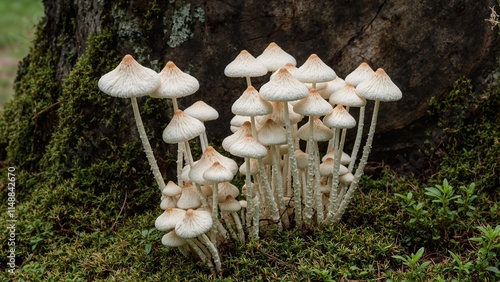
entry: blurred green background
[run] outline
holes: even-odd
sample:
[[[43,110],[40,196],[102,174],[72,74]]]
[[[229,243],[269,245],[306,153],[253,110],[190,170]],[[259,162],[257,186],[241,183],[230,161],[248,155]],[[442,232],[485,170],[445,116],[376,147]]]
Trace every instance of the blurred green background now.
[[[0,108],[13,96],[13,83],[16,74],[18,62],[28,54],[34,35],[35,26],[44,15],[43,5],[41,0],[2,0],[0,3]]]

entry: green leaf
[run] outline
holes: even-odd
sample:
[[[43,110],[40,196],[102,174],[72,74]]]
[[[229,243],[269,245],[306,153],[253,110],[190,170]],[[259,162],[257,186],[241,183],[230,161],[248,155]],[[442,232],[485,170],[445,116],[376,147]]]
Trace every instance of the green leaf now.
[[[496,274],[500,274],[500,271],[497,267],[491,266],[484,268],[489,271],[494,272]]]

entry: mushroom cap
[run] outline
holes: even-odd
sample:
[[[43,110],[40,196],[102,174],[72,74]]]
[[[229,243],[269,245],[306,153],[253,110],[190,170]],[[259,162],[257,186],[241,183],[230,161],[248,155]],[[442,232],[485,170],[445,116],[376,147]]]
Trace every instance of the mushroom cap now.
[[[325,88],[321,89],[317,89],[319,94],[325,99],[329,99],[329,98],[333,92],[345,86],[345,84],[346,84],[344,80],[337,76],[335,79],[326,83],[327,84]]]
[[[160,202],[160,207],[162,210],[166,210],[168,208],[176,208],[177,206],[176,202],[177,202],[175,197],[169,196],[171,197],[163,197],[161,203]]]
[[[346,76],[345,81],[355,87],[360,83],[365,80],[369,78],[373,75],[374,71],[367,63],[363,62],[356,69]]]
[[[122,98],[127,98],[147,96],[157,89],[160,85],[160,79],[158,74],[153,70],[139,64],[132,56],[127,54],[124,57],[117,67],[111,71],[103,75],[98,82],[98,86],[100,90],[110,96]]]
[[[268,119],[264,124],[258,131],[257,138],[260,143],[266,146],[274,145],[278,145],[287,143],[287,139],[286,130],[272,119]]]
[[[295,78],[304,83],[310,83],[327,82],[332,80],[336,78],[336,74],[334,70],[324,63],[316,54],[311,54],[304,64],[297,69],[293,74]]]
[[[264,158],[267,154],[267,149],[261,144],[257,140],[256,141],[250,133],[238,139],[230,146],[229,151],[233,155],[244,158]]]
[[[201,100],[194,103],[190,106],[184,110],[184,113],[189,114],[188,115],[197,119],[203,122],[207,121],[216,120],[219,116],[218,112],[212,107]]]
[[[225,67],[224,74],[228,77],[258,77],[267,74],[267,67],[254,57],[246,50],[242,50],[235,59],[231,62]]]
[[[298,68],[294,65],[290,63],[288,63],[283,66],[282,67],[287,69],[290,73],[290,74],[294,75],[293,74],[297,69]],[[274,78],[279,71],[279,69],[276,70],[271,74],[270,79]]]
[[[347,153],[343,152],[342,151],[340,163],[344,165],[346,165],[350,163],[351,159],[349,155]],[[330,158],[334,159],[335,149],[333,149],[329,151],[324,155],[321,160],[324,161],[328,158]]]
[[[231,120],[230,123],[231,126],[241,127],[245,122],[250,122],[251,120],[250,116],[235,115]]]
[[[354,180],[354,176],[351,172],[347,172],[347,173],[340,175],[339,180],[339,182],[345,184],[345,185],[349,185]]]
[[[313,135],[312,137],[314,141],[327,141],[333,138],[333,131],[322,123],[319,117],[314,117],[313,120]],[[308,141],[309,139],[309,130],[310,122],[307,122],[307,123],[300,127],[297,132],[297,136],[302,140]]]
[[[223,202],[226,198],[229,194],[230,195],[234,198],[238,197],[240,194],[240,192],[238,188],[234,185],[229,182],[220,182],[218,186],[218,202]]]
[[[222,144],[223,149],[229,152],[231,146],[242,136],[244,136],[252,133],[251,129],[251,125],[250,121],[246,121],[239,127],[237,131],[223,139]]]
[[[172,181],[170,180],[162,191],[162,194],[168,197],[173,196],[175,196],[181,193],[182,192],[182,188],[180,187]]]
[[[175,228],[175,225],[182,220],[186,212],[185,210],[178,208],[169,207],[160,216],[156,218],[155,222],[155,226],[157,230],[162,231],[167,231],[172,229]]]
[[[263,98],[269,101],[274,101],[279,102],[299,100],[307,97],[309,92],[307,87],[301,82],[294,78],[286,68],[281,68],[277,74],[268,82],[263,85],[260,89],[260,93]]]
[[[164,130],[162,135],[163,139],[166,143],[173,144],[189,140],[196,137],[200,135],[205,131],[205,127],[202,122],[195,118],[188,115],[181,110],[177,110],[174,115],[170,122]]]
[[[332,128],[348,128],[346,129],[352,128],[356,125],[356,121],[354,117],[348,113],[342,105],[338,105],[329,115],[327,115],[323,118],[323,122],[325,126]]]
[[[190,182],[186,182],[183,187],[182,189],[182,193],[177,201],[177,206],[182,209],[191,209],[200,207],[202,203],[201,204],[200,196],[195,186]]]
[[[215,162],[217,162],[230,171],[233,175],[237,173],[238,167],[235,161],[230,158],[226,157],[219,153],[211,146],[207,146],[201,157],[191,168],[189,172],[189,177],[194,183],[203,184],[208,184],[214,182],[207,179],[203,177],[206,170],[210,169]],[[223,181],[228,181],[227,179]]]
[[[266,48],[261,55],[257,56],[256,60],[258,60],[267,67],[267,70],[272,72],[277,70],[286,65],[286,64],[290,64],[294,66],[296,65],[296,61],[294,57],[286,52],[274,42],[271,42]]]
[[[250,160],[249,158],[250,168],[250,175],[255,175],[259,173],[259,168],[257,159],[251,158]],[[246,161],[245,161],[240,165],[239,169],[239,173],[242,175],[247,175],[246,166]]]
[[[321,97],[319,93],[313,88],[309,90],[309,95],[305,98],[301,100],[292,107],[295,112],[305,116],[323,116],[328,114],[332,112],[333,110],[332,106],[325,99]]]
[[[369,100],[376,100],[384,102],[399,101],[402,97],[402,93],[400,89],[394,84],[390,78],[382,68],[378,68],[375,72],[371,77],[365,80],[356,86],[360,96],[361,96]]]
[[[271,102],[271,103],[273,107],[273,112],[267,115],[263,116],[258,116],[256,119],[257,122],[261,124],[265,123],[268,119],[270,119],[274,120],[277,124],[281,125],[285,125],[285,120],[284,103],[280,102]],[[289,116],[288,114],[288,116],[291,125],[299,123],[303,118],[304,116],[297,113],[293,110],[293,106],[289,103],[287,103]]]
[[[299,149],[298,149],[296,150],[295,151],[295,155],[298,169],[306,169],[308,166],[309,161],[308,160],[308,154],[304,152]]]
[[[334,159],[332,158],[326,158],[320,165],[320,175],[322,176],[333,175]],[[341,164],[339,166],[339,175],[342,175],[348,172],[348,168]]]
[[[339,104],[346,106],[353,107],[362,107],[366,105],[366,99],[360,96],[359,97],[359,93],[353,85],[346,83],[345,86],[333,92],[329,97],[329,101],[332,105]]]
[[[179,247],[183,246],[187,244],[187,242],[184,238],[178,237],[174,230],[171,231],[162,236],[161,243],[166,246],[169,247]]]
[[[211,182],[218,182],[216,183],[230,181],[233,179],[234,175],[232,171],[228,168],[227,168],[217,161],[213,163],[211,167],[206,170],[203,174],[203,178]]]
[[[267,101],[262,98],[257,90],[252,86],[248,86],[241,96],[234,102],[231,108],[232,112],[236,115],[245,116],[256,116],[265,115],[271,113],[273,109],[271,103]]]
[[[205,233],[211,229],[213,223],[211,213],[203,209],[194,210],[192,209],[188,209],[184,217],[181,221],[176,224],[175,229],[176,233],[179,237],[187,239],[196,237]]]
[[[199,83],[197,79],[189,74],[186,73],[181,70],[171,61],[169,61],[162,70],[159,74],[160,80],[160,86],[149,96],[156,98],[178,98],[187,96],[192,94],[196,92],[199,88]]]
[[[242,208],[241,204],[230,195],[227,195],[224,201],[223,202],[219,202],[219,207],[222,213],[223,212],[238,212]]]

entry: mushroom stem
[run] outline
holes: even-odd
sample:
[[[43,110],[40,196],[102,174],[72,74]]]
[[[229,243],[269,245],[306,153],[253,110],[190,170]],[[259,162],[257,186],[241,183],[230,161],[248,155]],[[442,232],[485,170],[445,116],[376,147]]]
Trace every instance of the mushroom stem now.
[[[307,179],[305,199],[304,224],[305,222],[306,227],[309,227],[311,224],[313,213],[313,185],[315,156],[314,151],[314,142],[313,137],[314,131],[313,122],[313,116],[309,116],[309,135],[307,147],[308,158]]]
[[[186,141],[180,143],[183,143],[186,150],[187,161],[191,168],[193,167],[194,163],[192,155],[190,148],[189,141],[186,140]],[[198,193],[200,200],[202,203],[202,207],[207,208],[209,207],[207,200],[202,191],[201,188],[200,184],[196,183],[194,183]]]
[[[195,242],[194,241],[193,243],[194,239],[185,239],[186,241],[194,252],[198,255],[202,262],[205,262],[210,268],[212,272],[215,272],[215,268],[210,259],[207,258],[207,257]]]
[[[217,273],[220,273],[221,271],[221,264],[220,257],[218,253],[218,251],[215,246],[208,238],[205,234],[203,234],[199,236],[198,237],[203,244],[207,247],[209,252],[211,253],[213,260],[215,264],[215,269]]]
[[[161,192],[165,186],[164,180],[161,174],[155,158],[150,144],[146,134],[145,130],[140,113],[136,97],[132,97],[131,100],[134,116],[140,139],[141,139],[145,153],[147,158],[154,177],[160,190]]]
[[[334,151],[335,149],[334,158],[334,164],[331,189],[330,194],[327,217],[325,221],[326,221],[328,225],[331,221],[334,214],[336,210],[338,194],[339,174],[340,160],[341,156],[339,148],[339,137],[340,129],[335,128],[334,145]]]
[[[251,77],[247,76],[246,75],[245,79],[246,77],[247,87],[252,86],[251,79]]]
[[[364,105],[363,107],[360,107],[357,132],[355,139],[355,142],[353,146],[352,152],[350,156],[351,159],[349,164],[348,167],[349,172],[352,172],[354,165],[356,161],[359,148],[361,143],[363,131],[364,123],[365,109]]]
[[[250,230],[249,229],[250,238],[253,239],[257,239],[257,237],[253,231],[255,227],[252,227],[252,219],[254,215],[254,208],[252,188],[251,177],[250,158],[246,157],[244,159],[246,171],[245,176],[246,195],[247,205],[246,221],[246,225]]]
[[[295,207],[295,219],[297,227],[302,224],[302,219],[301,196],[301,188],[300,179],[298,173],[297,162],[295,154],[295,150],[294,141],[292,137],[290,121],[289,116],[288,104],[285,100],[284,105],[284,117],[285,127],[287,134],[287,142],[289,154],[289,157],[291,165],[292,176]]]
[[[353,196],[354,192],[357,188],[360,179],[364,173],[364,169],[366,165],[369,153],[370,153],[374,135],[376,127],[378,111],[379,111],[380,101],[376,99],[369,131],[367,138],[366,143],[363,149],[363,154],[359,164],[354,175],[354,178],[347,191],[339,207],[335,213],[332,219],[332,223],[336,223],[339,222]]]
[[[275,188],[277,196],[277,201],[279,205],[279,213],[282,214],[285,212],[285,208],[284,195],[283,189],[282,176],[280,172],[280,164],[279,149],[279,145],[271,145],[270,147],[272,159],[272,169],[273,181],[275,185]],[[285,228],[289,227],[288,216],[282,216],[281,220]]]
[[[214,182],[213,186],[212,201],[212,218],[213,222],[211,236],[211,240],[216,246],[217,244],[217,226],[219,221],[218,218],[218,183]]]
[[[315,193],[316,193],[315,197],[316,203],[316,217],[317,217],[316,221],[319,225],[324,219],[323,206],[321,189],[320,188],[321,178],[319,168],[319,151],[317,142],[314,143],[315,162],[315,185],[316,189]]]

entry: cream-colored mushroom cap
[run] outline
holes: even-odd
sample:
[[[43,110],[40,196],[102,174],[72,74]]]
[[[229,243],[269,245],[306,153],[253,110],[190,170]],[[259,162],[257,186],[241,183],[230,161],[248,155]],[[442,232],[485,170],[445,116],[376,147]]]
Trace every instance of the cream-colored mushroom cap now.
[[[236,200],[230,195],[227,195],[224,201],[219,203],[219,207],[222,212],[238,212],[242,208],[240,203]]]
[[[342,151],[340,163],[344,165],[346,165],[350,163],[351,159],[349,155],[347,153],[343,152]],[[330,158],[334,159],[335,153],[335,149],[333,149],[329,151],[322,157],[322,159],[320,160],[324,161],[328,158]]]
[[[333,138],[333,131],[322,123],[319,117],[314,117],[313,120],[313,127],[314,125],[312,139],[315,141],[327,141]],[[298,131],[297,132],[297,136],[302,140],[308,141],[309,139],[309,130],[310,122],[307,122],[307,123],[300,127]]]
[[[184,239],[176,235],[175,230],[173,230],[163,235],[161,241],[164,246],[171,247],[179,247],[183,246],[187,244],[187,241]]]
[[[327,115],[323,118],[323,122],[327,127],[334,128],[352,128],[356,125],[356,121],[353,116],[348,113],[342,105],[337,105],[331,114]]]
[[[273,109],[271,103],[267,101],[262,98],[257,90],[252,86],[248,86],[241,96],[234,102],[231,108],[232,113],[236,115],[245,116],[256,116],[265,115],[271,113]]]
[[[277,74],[268,82],[261,87],[259,92],[263,98],[269,101],[278,102],[291,101],[303,99],[307,96],[309,92],[307,87],[302,83],[293,77],[290,73],[286,68],[281,68]]]
[[[182,188],[180,187],[172,181],[170,180],[162,191],[162,194],[168,197],[171,196],[175,196],[181,193],[182,192]]]
[[[329,158],[325,159],[320,165],[320,175],[324,176],[331,175],[333,174],[334,160],[335,159]],[[342,175],[348,172],[348,168],[341,164],[339,166],[339,175]]]
[[[178,98],[187,96],[195,93],[199,88],[199,83],[197,79],[189,74],[186,73],[181,70],[171,61],[169,61],[162,70],[159,74],[160,80],[160,85],[158,89],[149,95],[155,98]]]
[[[257,159],[252,159],[254,158],[250,159],[249,158],[250,168],[250,175],[255,175],[259,173],[259,168]],[[245,161],[240,165],[239,169],[239,173],[242,175],[247,175],[246,166],[246,161]]]
[[[238,171],[238,166],[234,160],[230,158],[224,156],[218,152],[211,146],[207,146],[201,157],[191,168],[189,173],[189,177],[194,183],[203,184],[208,184],[214,181],[209,181],[203,177],[205,171],[211,167],[215,162],[217,162],[226,168],[234,175]]]
[[[306,169],[308,166],[308,154],[299,149],[297,149],[296,148],[295,153],[297,164],[298,169]]]
[[[165,197],[163,197],[160,204],[160,208],[163,210],[167,210],[165,209],[170,208],[172,207],[175,208],[177,207],[176,202],[176,198],[172,196],[167,197],[166,195]]]
[[[188,115],[197,119],[203,122],[207,121],[216,120],[219,116],[218,112],[214,108],[202,101],[201,100],[194,103],[190,106],[184,110],[184,113],[189,114]]]
[[[222,142],[222,148],[228,152],[230,151],[230,147],[241,137],[252,133],[251,130],[251,125],[250,121],[245,121],[238,129],[238,130],[231,135],[227,136]]]
[[[211,229],[213,223],[211,213],[205,210],[201,209],[196,210],[188,209],[184,217],[181,221],[176,224],[175,229],[176,234],[180,237],[187,239],[194,238],[205,233]]]
[[[217,161],[213,163],[211,167],[206,170],[203,174],[203,178],[211,182],[225,182],[230,181],[233,179],[234,175],[230,169],[225,167],[222,165]]]
[[[335,91],[331,94],[329,98],[329,102],[333,105],[340,104],[345,106],[354,107],[362,107],[366,105],[366,99],[360,96],[359,97],[359,93],[353,85],[347,83],[345,86]]]
[[[228,77],[258,77],[267,74],[267,67],[254,57],[246,50],[242,50],[235,59],[231,62],[225,67],[224,74]]]
[[[359,84],[356,88],[361,96],[369,100],[376,100],[384,102],[399,101],[402,97],[402,93],[400,89],[394,84],[390,78],[382,68],[378,68],[375,72],[371,77],[365,80]]]
[[[201,121],[186,114],[181,110],[177,110],[174,115],[170,122],[164,130],[162,135],[163,139],[166,143],[173,144],[189,140],[194,138],[200,135],[205,131],[205,127]]]
[[[167,208],[155,221],[155,226],[157,230],[162,231],[167,231],[171,229],[175,228],[175,225],[182,220],[186,212],[185,210],[178,208]]]
[[[347,185],[351,184],[354,179],[354,175],[350,172],[348,172],[339,176],[339,182],[344,184]]]
[[[295,78],[304,83],[312,83],[327,82],[332,80],[336,78],[336,74],[334,70],[324,63],[316,54],[311,54],[304,64],[297,69],[293,74]]]
[[[275,145],[285,144],[287,141],[286,131],[283,127],[279,125],[272,119],[268,119],[264,124],[258,131],[257,138],[260,143],[266,146]]]
[[[265,123],[268,119],[270,119],[274,120],[277,124],[282,125],[286,124],[285,123],[285,119],[284,104],[280,102],[271,102],[271,103],[273,107],[273,112],[267,115],[263,116],[258,116],[256,119],[257,122],[261,124]],[[297,113],[293,110],[293,106],[289,103],[287,103],[290,123],[292,125],[299,123],[303,118],[304,116]]]
[[[262,53],[261,55],[257,56],[256,60],[258,60],[266,66],[268,71],[272,72],[277,70],[286,65],[286,64],[290,64],[294,66],[296,65],[296,61],[294,57],[285,51],[275,43],[271,42]]]
[[[157,89],[160,85],[160,79],[158,74],[153,70],[141,65],[130,55],[125,55],[119,65],[113,70],[103,75],[98,82],[98,86],[100,90],[110,96],[122,98],[127,98],[147,96]]]
[[[191,209],[200,207],[202,203],[201,204],[200,196],[195,186],[190,182],[186,182],[183,187],[181,195],[177,201],[177,206],[182,209]]]
[[[290,74],[294,75],[293,74],[297,68],[296,66],[290,63],[287,63],[287,64],[282,67],[286,69],[290,72]],[[274,78],[279,71],[279,69],[278,69],[272,73],[270,77],[270,79]]]
[[[353,71],[350,74],[346,76],[345,81],[355,87],[360,83],[365,80],[369,78],[373,75],[374,71],[367,63],[363,62]]]
[[[325,88],[321,89],[317,89],[319,94],[325,99],[329,99],[329,98],[333,92],[345,86],[345,84],[346,84],[344,80],[337,76],[335,79],[326,83],[327,84]]]
[[[267,149],[261,144],[257,140],[256,141],[250,133],[238,139],[230,146],[229,151],[233,155],[244,158],[264,158],[267,154]]]
[[[332,112],[333,110],[332,106],[324,99],[320,95],[315,89],[309,89],[309,95],[305,98],[301,100],[292,107],[295,112],[305,116],[323,116],[328,114]]]
[[[234,185],[229,182],[220,182],[218,188],[218,202],[221,202],[225,200],[228,195],[230,195],[234,198],[238,197],[240,193],[239,189]]]

